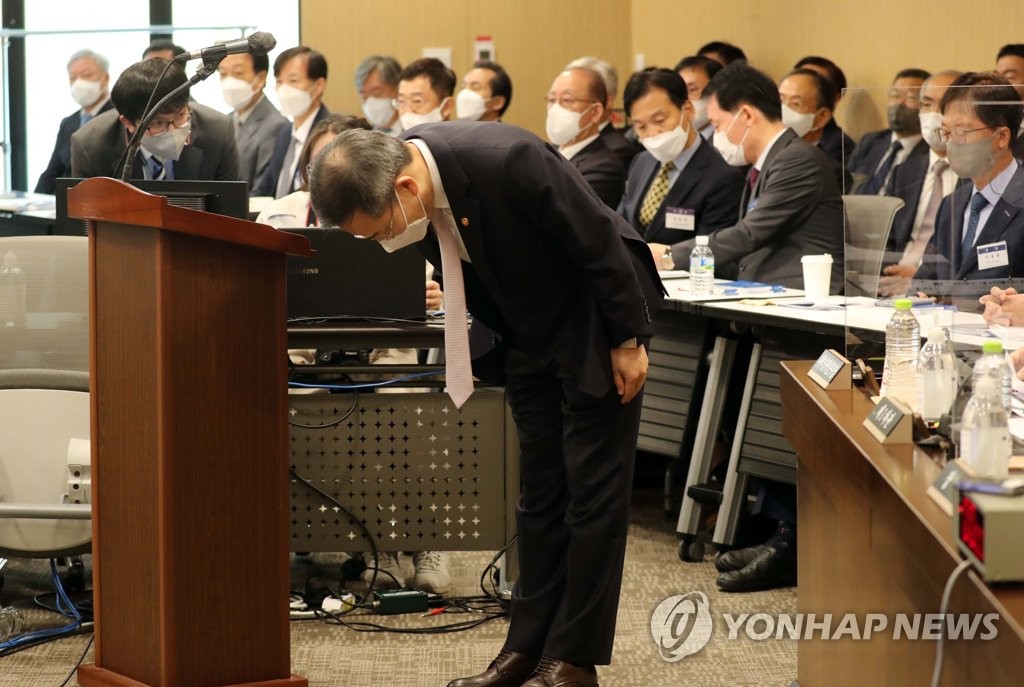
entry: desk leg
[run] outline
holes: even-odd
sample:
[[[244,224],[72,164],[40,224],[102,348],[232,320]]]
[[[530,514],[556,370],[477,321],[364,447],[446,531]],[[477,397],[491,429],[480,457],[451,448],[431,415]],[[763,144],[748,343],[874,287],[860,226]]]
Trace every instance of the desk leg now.
[[[737,470],[750,408],[754,393],[761,359],[763,344],[755,341],[752,348],[747,376],[743,390],[737,426],[731,449],[728,467],[723,488],[722,501],[719,511],[712,543],[722,546],[731,546],[735,539],[739,518],[742,513],[743,502],[746,497],[747,474],[740,474]]]
[[[734,357],[737,345],[737,341],[724,337],[717,337],[712,350],[706,386],[695,435],[693,448],[677,526],[677,533],[683,535],[684,539],[695,536],[698,532],[700,508],[687,491],[690,486],[706,482],[709,475],[715,436],[719,427]]]

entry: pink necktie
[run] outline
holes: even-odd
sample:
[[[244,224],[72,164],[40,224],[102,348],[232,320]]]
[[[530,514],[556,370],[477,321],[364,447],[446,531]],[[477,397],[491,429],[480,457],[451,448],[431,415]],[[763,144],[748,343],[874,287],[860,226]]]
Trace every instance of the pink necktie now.
[[[456,243],[454,219],[449,209],[439,209],[441,222],[434,222],[441,254],[444,282],[446,381],[448,393],[456,408],[460,408],[474,391],[470,356],[466,305],[461,261]]]

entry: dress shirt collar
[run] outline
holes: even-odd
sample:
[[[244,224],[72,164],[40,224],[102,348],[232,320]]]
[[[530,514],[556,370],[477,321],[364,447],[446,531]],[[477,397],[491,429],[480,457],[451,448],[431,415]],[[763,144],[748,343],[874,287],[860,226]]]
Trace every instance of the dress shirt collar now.
[[[300,145],[305,143],[309,133],[313,126],[316,119],[316,113],[306,119],[301,126],[292,128],[292,138],[296,140]]]
[[[599,137],[601,133],[595,133],[595,134],[576,143],[560,147],[559,152],[568,160],[570,160],[584,148]]]
[[[767,157],[769,153],[787,129],[786,127],[782,127],[774,137],[770,140],[753,166],[756,169],[760,172],[764,165]]]
[[[990,206],[994,206],[998,202],[1005,191],[1012,177],[1017,171],[1019,166],[1016,159],[1011,159],[1010,164],[983,188],[979,190],[976,187],[974,192],[980,192],[989,202]]]
[[[409,141],[418,148],[422,155],[427,166],[430,175],[433,188],[434,205],[434,209],[451,208],[446,195],[436,162],[427,144],[422,139],[414,138]]]
[[[245,123],[250,116],[257,108],[266,96],[261,93],[259,99],[248,109],[243,113],[238,113],[237,110],[232,113],[235,119],[240,125]]]
[[[922,136],[920,133],[907,136],[899,137],[894,131],[890,138],[890,146],[898,139],[902,146],[901,152],[907,154],[921,142]]]

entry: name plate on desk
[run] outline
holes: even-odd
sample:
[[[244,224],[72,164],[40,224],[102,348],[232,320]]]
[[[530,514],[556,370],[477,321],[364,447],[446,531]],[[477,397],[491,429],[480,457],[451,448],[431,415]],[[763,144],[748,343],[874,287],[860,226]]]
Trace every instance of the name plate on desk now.
[[[958,502],[959,494],[956,486],[958,482],[968,476],[967,472],[962,468],[958,461],[950,460],[942,471],[928,488],[926,493],[940,506],[947,515],[953,517],[954,503]]]
[[[896,399],[883,397],[864,421],[863,425],[881,444],[912,444],[912,410]]]
[[[828,390],[839,389],[850,389],[852,385],[851,366],[850,361],[833,349],[826,349],[808,372],[808,377],[824,389]]]

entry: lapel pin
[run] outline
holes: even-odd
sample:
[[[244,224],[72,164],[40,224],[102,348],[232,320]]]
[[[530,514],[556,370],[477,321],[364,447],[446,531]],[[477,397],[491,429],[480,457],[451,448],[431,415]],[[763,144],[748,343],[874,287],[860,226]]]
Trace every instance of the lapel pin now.
[[[469,225],[469,220],[466,216],[461,218],[461,223],[463,227],[468,227]]]

